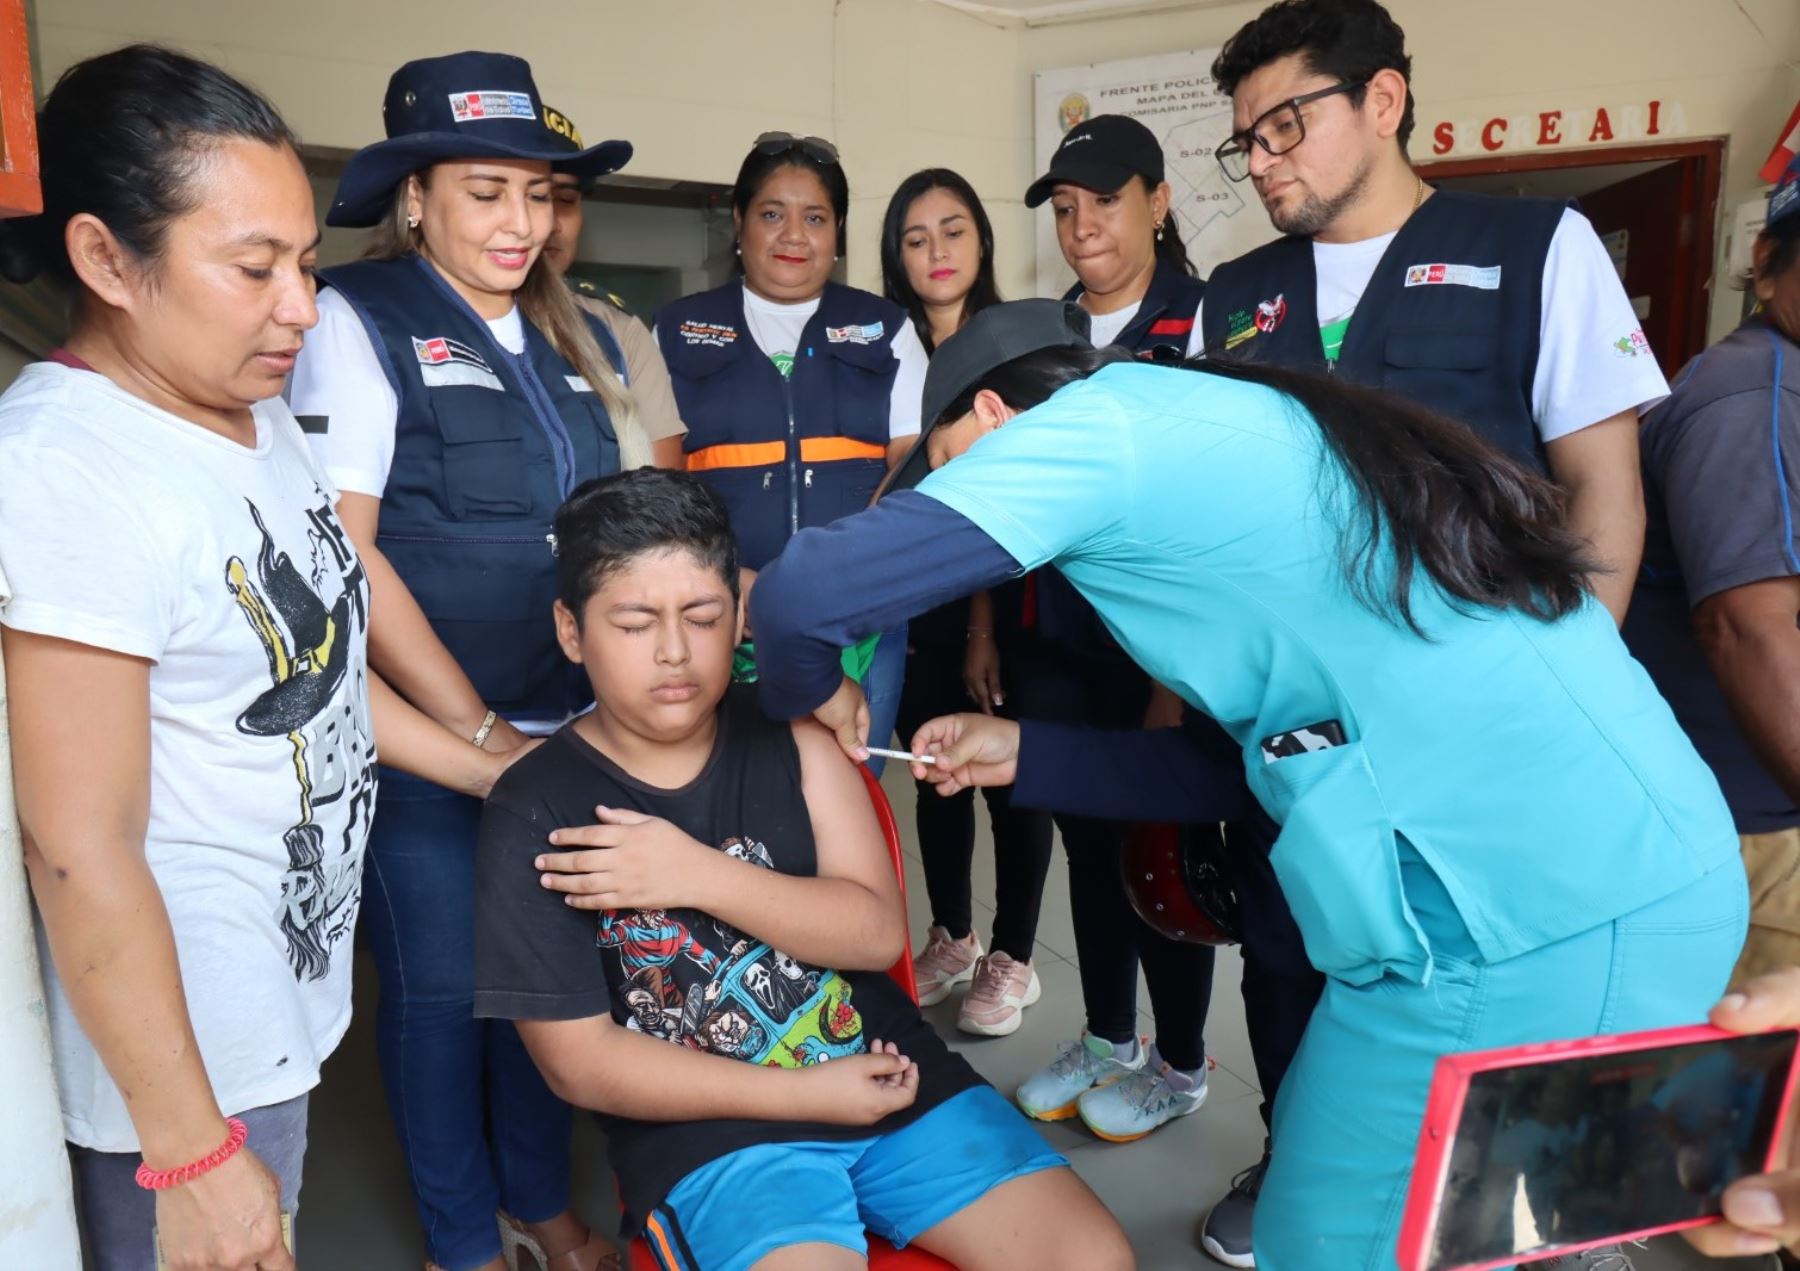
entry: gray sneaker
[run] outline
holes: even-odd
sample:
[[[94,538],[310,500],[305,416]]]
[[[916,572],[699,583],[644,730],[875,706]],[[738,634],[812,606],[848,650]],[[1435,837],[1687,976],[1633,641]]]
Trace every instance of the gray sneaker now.
[[[1254,1268],[1255,1261],[1252,1245],[1252,1221],[1255,1207],[1269,1162],[1268,1147],[1261,1160],[1234,1177],[1228,1194],[1214,1205],[1205,1217],[1199,1234],[1201,1248],[1212,1258],[1228,1266],[1239,1268]]]

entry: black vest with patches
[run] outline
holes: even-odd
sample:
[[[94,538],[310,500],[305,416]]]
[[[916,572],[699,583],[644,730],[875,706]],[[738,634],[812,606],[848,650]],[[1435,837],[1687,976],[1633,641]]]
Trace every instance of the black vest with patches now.
[[[1386,249],[1353,315],[1335,367],[1327,363],[1321,339],[1312,239],[1284,237],[1217,268],[1211,277],[1202,319],[1206,355],[1320,371],[1332,371],[1358,384],[1387,389],[1467,425],[1513,458],[1541,473],[1547,470],[1532,407],[1532,392],[1539,351],[1544,267],[1552,239],[1568,205],[1562,201],[1484,196],[1439,190],[1413,213]]]

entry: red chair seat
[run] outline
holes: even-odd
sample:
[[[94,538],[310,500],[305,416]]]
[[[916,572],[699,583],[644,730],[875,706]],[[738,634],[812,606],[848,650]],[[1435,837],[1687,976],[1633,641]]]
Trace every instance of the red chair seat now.
[[[956,1271],[954,1265],[922,1249],[897,1249],[879,1236],[867,1234],[870,1271]],[[904,863],[900,836],[892,810],[878,779],[865,765],[860,770],[874,806],[898,881],[902,914],[906,914],[906,893]],[[912,972],[912,953],[909,924],[901,958],[889,968],[888,974],[917,1006],[918,996]],[[641,1237],[632,1241],[629,1250],[629,1271],[659,1271],[659,1265],[646,1242]]]

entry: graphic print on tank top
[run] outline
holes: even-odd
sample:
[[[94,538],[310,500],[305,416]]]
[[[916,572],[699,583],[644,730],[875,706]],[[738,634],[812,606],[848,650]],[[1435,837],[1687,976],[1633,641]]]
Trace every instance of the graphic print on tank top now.
[[[804,964],[712,916],[693,909],[604,910],[599,917],[596,944],[617,962],[617,980],[630,1015],[627,1027],[689,1048],[767,1066],[796,1068],[863,1052],[867,1047],[861,1015],[851,1001],[851,985],[836,972]],[[764,844],[734,835],[719,847],[729,856],[772,870],[774,861]]]

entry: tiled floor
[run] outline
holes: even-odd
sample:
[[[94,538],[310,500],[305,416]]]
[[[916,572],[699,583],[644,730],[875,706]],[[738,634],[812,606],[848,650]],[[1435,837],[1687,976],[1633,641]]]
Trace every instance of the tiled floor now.
[[[1246,1041],[1236,950],[1221,950],[1207,1041],[1217,1064],[1205,1108],[1133,1145],[1115,1145],[1096,1140],[1075,1121],[1043,1125],[1043,1132],[1114,1212],[1129,1233],[1144,1271],[1216,1268],[1195,1246],[1193,1229],[1207,1206],[1226,1191],[1233,1174],[1258,1158],[1264,1138],[1254,1074]],[[358,966],[358,1015],[313,1098],[310,1148],[298,1239],[305,1271],[401,1271],[422,1266],[423,1253],[400,1156],[383,1105],[370,1023],[376,986],[367,964]],[[1005,1093],[1051,1056],[1060,1042],[1078,1035],[1083,1022],[1065,873],[1059,859],[1051,874],[1041,918],[1037,961],[1044,992],[1017,1034],[1005,1039],[976,1039],[954,1031],[955,998],[926,1011],[953,1046]],[[577,1206],[597,1222],[610,1222],[617,1203],[602,1144],[591,1120],[579,1117],[575,1139]],[[914,938],[921,940],[926,922],[923,881],[911,834],[911,783],[893,770],[886,781],[906,837]],[[1705,1263],[1676,1241],[1634,1254],[1638,1271],[1761,1271],[1762,1262]],[[974,875],[978,914],[991,916],[994,856],[983,819]],[[1151,1028],[1146,1002],[1139,996],[1145,1031]],[[986,939],[988,918],[978,915],[977,928]]]

